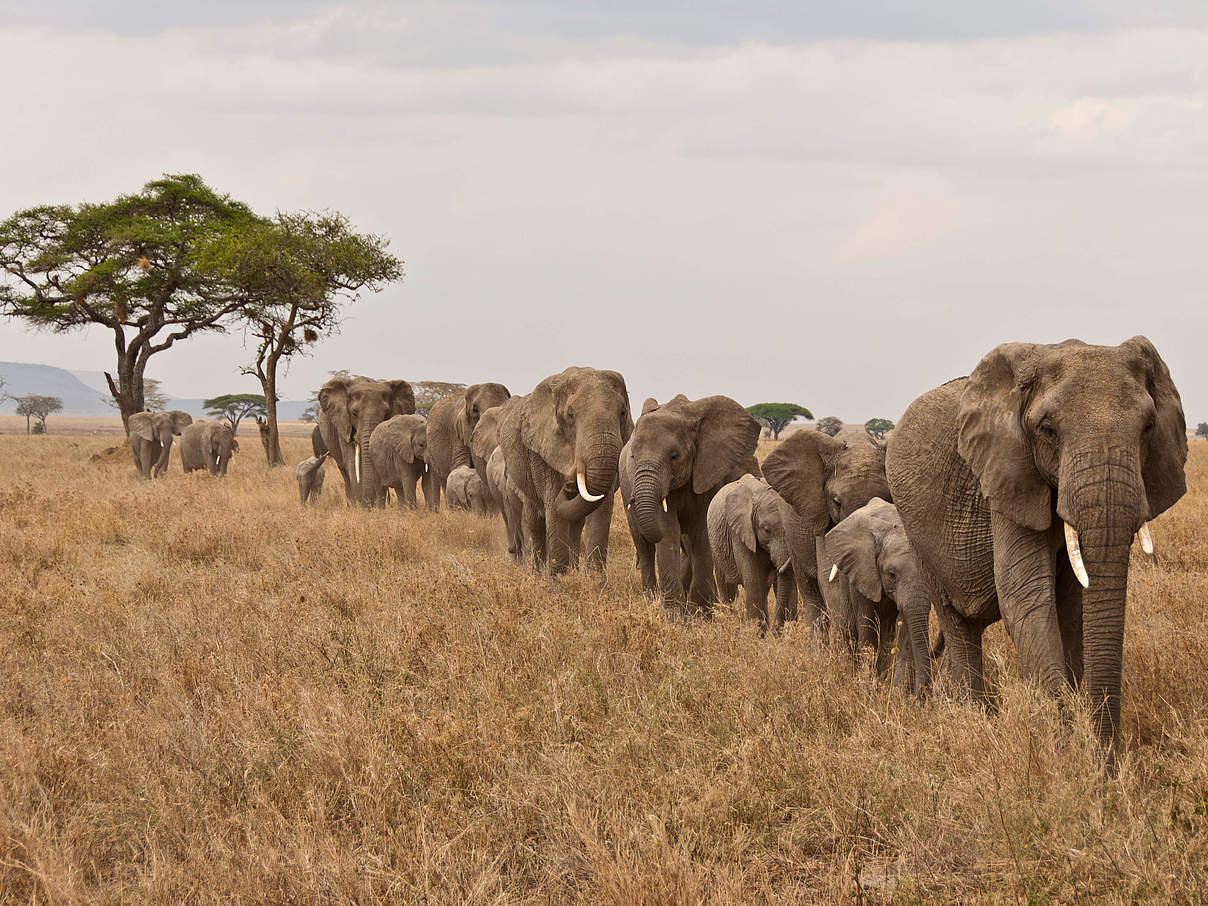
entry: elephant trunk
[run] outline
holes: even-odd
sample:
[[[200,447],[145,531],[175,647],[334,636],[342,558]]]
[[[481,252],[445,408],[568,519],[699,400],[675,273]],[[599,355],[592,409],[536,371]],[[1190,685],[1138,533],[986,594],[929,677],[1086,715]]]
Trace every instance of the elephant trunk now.
[[[1057,513],[1075,532],[1085,568],[1088,586],[1082,591],[1083,683],[1092,708],[1099,738],[1104,745],[1114,750],[1120,727],[1121,671],[1129,558],[1134,533],[1144,524],[1147,506],[1137,450],[1104,445],[1088,454],[1067,457],[1062,466],[1059,488]]]
[[[576,466],[576,480],[581,473],[584,481],[586,491],[593,497],[611,493],[616,480],[622,443],[619,430],[616,425],[608,424],[590,428],[585,437],[585,442],[581,444]]]
[[[931,676],[931,658],[929,632],[929,621],[931,606],[930,598],[923,584],[918,581],[918,587],[910,589],[898,598],[898,619],[904,624],[898,628],[898,633],[908,636],[913,678],[913,690],[916,696],[922,698],[930,684]],[[899,651],[903,647],[899,641]]]
[[[664,534],[664,508],[666,496],[665,483],[657,466],[639,466],[634,477],[632,506],[636,514],[639,531],[645,540],[652,543],[660,542]]]
[[[359,430],[357,440],[359,452],[360,484],[358,490],[360,502],[365,506],[372,506],[376,504],[377,490],[377,477],[372,458],[369,452],[369,439],[373,429],[366,426]]]
[[[796,581],[791,566],[786,563],[785,567],[777,571],[775,577],[775,609],[769,622],[773,629],[781,626],[792,609]]]

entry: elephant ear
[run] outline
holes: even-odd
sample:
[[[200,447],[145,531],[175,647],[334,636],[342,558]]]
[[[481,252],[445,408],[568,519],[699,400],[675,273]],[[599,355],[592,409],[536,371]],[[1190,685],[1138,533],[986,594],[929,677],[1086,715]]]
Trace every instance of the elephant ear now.
[[[391,389],[391,415],[408,414],[415,414],[415,400],[412,386],[405,380],[400,379],[386,382]]]
[[[757,547],[757,537],[754,524],[755,512],[753,490],[747,482],[741,481],[727,488],[725,503],[725,517],[731,536],[738,539],[748,551],[754,552]]]
[[[762,463],[763,477],[786,501],[814,534],[821,534],[830,524],[825,485],[829,473],[833,470],[835,462],[844,450],[844,442],[819,431],[802,430],[790,435]]]
[[[627,387],[623,377],[619,372],[612,370],[603,370],[598,373],[603,376],[612,384],[615,391],[624,402],[624,412],[621,420],[620,431],[623,444],[629,440],[634,427]]]
[[[1147,388],[1156,408],[1156,415],[1142,474],[1149,506],[1149,519],[1154,518],[1178,501],[1186,492],[1185,465],[1188,453],[1185,419],[1180,397],[1165,363],[1151,342],[1145,336],[1137,336],[1121,344],[1138,354],[1145,364]]]
[[[457,406],[453,416],[453,429],[458,442],[463,446],[469,448],[471,444],[471,427],[469,421],[469,400],[464,400]]]
[[[520,416],[521,439],[527,448],[537,453],[551,469],[565,476],[572,473],[574,466],[573,440],[569,440],[563,435],[559,414],[564,413],[572,387],[573,376],[564,372],[544,379],[523,401]]]
[[[149,413],[136,413],[130,417],[129,423],[130,433],[131,437],[136,437],[145,441],[153,441],[156,437],[156,433],[152,418]]]
[[[659,404],[655,398],[651,397],[646,399],[642,406],[640,415],[644,415],[653,410],[658,408]]]
[[[1036,468],[1031,447],[1022,425],[1022,417],[1030,388],[1035,378],[1035,362],[1039,347],[1029,343],[1006,343],[998,346],[982,359],[969,377],[961,397],[957,423],[957,450],[978,480],[982,494],[988,499],[991,508],[1019,524],[1037,531],[1047,530],[1051,522],[1051,487]]]
[[[408,449],[406,453],[406,462],[411,463],[422,458],[417,448],[421,440],[426,444],[426,434],[427,426],[426,421],[421,420],[412,428],[409,437]]]
[[[337,436],[342,440],[348,440],[351,436],[351,424],[348,412],[349,389],[353,379],[346,377],[335,377],[323,384],[319,392],[318,397],[321,410],[325,413],[336,430]]]
[[[878,544],[877,525],[865,508],[861,508],[843,520],[825,535],[825,548],[831,564],[818,563],[820,582],[823,573],[829,574],[832,564],[837,566],[850,580],[860,594],[874,602],[880,601],[883,593],[879,569],[877,564]]]
[[[173,410],[172,415],[173,429],[173,433],[179,435],[183,433],[184,429],[193,423],[193,419],[188,413],[178,410]]]
[[[725,396],[714,396],[699,400],[692,406],[698,413],[695,456],[692,481],[693,492],[703,494],[723,483],[740,464],[754,453],[761,428],[758,422],[737,402]]]

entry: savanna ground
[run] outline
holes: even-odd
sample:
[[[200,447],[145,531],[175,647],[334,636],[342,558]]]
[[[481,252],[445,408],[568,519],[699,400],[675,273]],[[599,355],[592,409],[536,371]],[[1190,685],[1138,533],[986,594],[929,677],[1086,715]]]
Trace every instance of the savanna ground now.
[[[1018,680],[1014,655],[1000,629],[991,630],[988,666],[999,699],[993,714],[938,695],[924,705],[889,690],[793,624],[778,638],[761,639],[747,621],[727,611],[708,623],[676,624],[642,596],[619,507],[606,579],[575,575],[551,582],[506,563],[501,525],[465,514],[346,510],[334,468],[320,509],[301,511],[291,468],[267,470],[257,445],[246,445],[225,480],[181,473],[177,450],[165,480],[138,484],[127,452],[90,462],[111,437],[0,437],[0,901],[27,903],[227,902],[288,903],[1201,903],[1208,900],[1208,552],[1204,539],[1208,447],[1193,444],[1189,496],[1153,525],[1157,558],[1134,554],[1125,656],[1124,749],[1118,776],[1105,776],[1083,713],[1070,720]],[[310,453],[305,439],[284,442],[291,463]]]

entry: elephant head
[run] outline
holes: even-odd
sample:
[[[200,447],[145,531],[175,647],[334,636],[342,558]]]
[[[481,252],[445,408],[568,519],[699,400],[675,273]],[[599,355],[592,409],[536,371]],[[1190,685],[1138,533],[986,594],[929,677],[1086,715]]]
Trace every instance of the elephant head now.
[[[476,428],[481,418],[486,412],[507,402],[511,395],[505,385],[487,382],[472,385],[464,391],[462,403],[456,414],[455,427],[457,438],[463,446],[470,449],[474,465],[480,461],[474,453],[472,439]],[[492,451],[488,450],[481,461],[484,465]]]
[[[761,426],[739,403],[725,396],[712,396],[693,401],[681,394],[661,406],[652,399],[646,402],[627,449],[627,474],[632,475],[632,495],[626,503],[635,513],[637,526],[643,538],[653,543],[662,539],[665,528],[663,516],[668,510],[667,498],[675,491],[686,488],[692,494],[711,497],[754,454]]]
[[[341,449],[342,466],[351,473],[353,498],[366,505],[373,505],[377,494],[377,479],[368,456],[369,439],[377,425],[394,415],[415,413],[415,401],[411,385],[405,380],[380,381],[360,376],[350,377],[339,376],[327,381],[319,391],[319,404],[332,426]]]
[[[764,460],[762,469],[765,479],[791,506],[815,535],[822,534],[875,497],[891,500],[885,470],[885,447],[866,439],[833,437],[818,431],[802,430],[790,435]]]
[[[154,464],[153,474],[157,476],[166,471],[173,437],[181,435],[194,420],[189,414],[180,410],[171,410],[158,412],[142,412],[131,415],[128,422],[131,443],[160,444],[158,462],[146,465],[144,475],[150,475]]]
[[[604,496],[613,492],[621,449],[633,430],[627,390],[623,377],[617,372],[584,367],[571,367],[541,381],[531,393],[520,399],[513,415],[519,420],[520,438],[526,448],[539,456],[549,469],[562,477],[560,510],[565,510],[567,518],[581,517],[594,510]]]
[[[1049,529],[1055,516],[1063,522],[1066,551],[1073,573],[1085,589],[1082,595],[1084,686],[1096,704],[1101,738],[1113,741],[1118,725],[1126,587],[1131,543],[1137,532],[1144,548],[1153,549],[1146,523],[1171,506],[1186,492],[1184,468],[1188,449],[1181,401],[1165,363],[1148,339],[1139,335],[1115,347],[1093,346],[1074,339],[1056,345],[1009,343],[994,348],[975,368],[962,392],[957,423],[957,450],[975,476],[992,512],[1037,533]]]
[[[225,475],[232,455],[238,450],[238,443],[229,424],[224,421],[213,423],[210,428],[207,440],[210,449],[211,473]]]

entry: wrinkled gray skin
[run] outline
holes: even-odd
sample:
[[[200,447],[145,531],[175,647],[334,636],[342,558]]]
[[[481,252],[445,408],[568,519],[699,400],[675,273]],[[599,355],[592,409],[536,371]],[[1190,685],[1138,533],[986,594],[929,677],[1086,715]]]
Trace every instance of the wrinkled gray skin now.
[[[421,414],[395,415],[376,427],[370,438],[369,453],[378,485],[378,505],[385,506],[387,487],[395,490],[399,507],[413,509],[417,506],[417,484],[423,479],[426,469],[427,443],[427,421]]]
[[[487,491],[488,508],[492,512],[498,512],[502,514],[509,539],[513,538],[513,529],[510,525],[510,516],[502,497],[492,485],[487,474],[487,467],[490,459],[499,445],[499,427],[516,398],[509,398],[509,400],[482,413],[471,434],[470,446],[474,467]],[[514,531],[520,531],[518,525]]]
[[[179,436],[192,422],[192,417],[179,409],[163,412],[142,412],[132,414],[128,420],[129,438],[135,465],[141,479],[163,476],[167,469],[174,436]]]
[[[923,572],[894,505],[875,498],[842,521],[826,535],[826,549],[842,573],[846,575],[856,591],[874,604],[881,638],[895,641],[898,651],[893,661],[895,681],[922,697],[930,682],[929,628],[930,598],[923,580]]]
[[[685,606],[708,611],[716,597],[712,558],[707,529],[707,514],[710,502],[722,485],[739,477],[739,469],[753,457],[761,426],[739,403],[721,395],[691,401],[681,394],[660,407],[654,399],[648,399],[621,456],[620,484],[628,522],[635,546],[645,592],[660,595],[664,605],[683,612]]]
[[[476,470],[466,466],[459,466],[449,476],[447,482],[447,499],[451,509],[466,509],[479,516],[489,515],[487,494],[487,490]]]
[[[1181,402],[1166,365],[1147,338],[1137,336],[1117,346],[1092,346],[1073,339],[1057,345],[1008,343],[988,352],[970,375],[928,392],[913,402],[891,436],[887,468],[899,514],[922,563],[956,679],[980,698],[984,693],[981,638],[986,626],[1002,617],[1019,656],[1023,673],[1052,694],[1080,684],[1093,706],[1098,735],[1113,759],[1119,736],[1121,673],[1128,568],[1133,537],[1144,524],[1170,507],[1185,493],[1186,432]],[[1071,566],[1064,525],[1076,530],[1089,584],[1084,590]]]
[[[313,456],[317,458],[329,452],[325,442],[319,425],[317,423],[312,430],[311,437]]]
[[[344,480],[346,495],[349,502],[369,506],[380,502],[382,495],[368,452],[368,445],[374,429],[383,421],[400,414],[413,414],[415,410],[414,393],[406,380],[380,381],[360,376],[332,378],[323,385],[318,394],[320,406],[319,425],[323,439]],[[356,454],[359,450],[362,474],[358,477],[356,467]]]
[[[202,419],[193,422],[183,430],[180,443],[182,466],[185,473],[205,469],[212,475],[226,475],[231,456],[238,451],[239,446],[230,426],[226,421]]]
[[[503,516],[507,538],[509,554],[514,563],[523,564],[531,554],[526,542],[523,526],[524,499],[515,485],[507,475],[505,457],[501,447],[496,446],[488,459],[486,471],[486,487]]]
[[[789,504],[799,518],[790,533],[795,550],[795,574],[806,617],[812,628],[823,633],[827,624],[855,650],[857,643],[878,650],[878,663],[884,664],[889,642],[879,637],[873,604],[851,588],[849,580],[840,574],[833,583],[827,580],[834,561],[826,551],[825,534],[847,516],[876,497],[891,499],[885,473],[885,447],[863,437],[832,437],[816,430],[802,430],[788,436],[768,455],[762,466],[765,479]]]
[[[429,509],[438,510],[442,493],[453,470],[462,466],[477,467],[471,445],[474,431],[482,415],[489,410],[506,402],[511,394],[504,385],[497,383],[480,383],[469,386],[464,392],[438,400],[432,407],[428,421],[428,457],[429,471],[425,485],[425,498]]]
[[[524,530],[530,542],[534,566],[540,570],[547,563],[554,576],[577,565],[585,528],[587,568],[603,570],[606,561],[609,529],[615,497],[619,453],[633,429],[626,384],[620,373],[573,366],[540,382],[532,393],[518,399],[508,410],[499,430],[500,444],[504,451],[507,473],[524,499]],[[599,499],[588,500],[578,492],[577,476],[581,476],[588,494]]]
[[[796,589],[788,531],[792,513],[786,502],[763,480],[751,475],[746,475],[725,485],[715,495],[708,508],[707,523],[720,602],[729,605],[735,598],[738,584],[743,587],[747,616],[758,621],[762,627],[779,627],[784,620],[795,618]],[[775,587],[775,608],[769,616],[767,607],[767,594]]]
[[[325,452],[317,457],[313,456],[300,462],[296,470],[296,476],[299,488],[300,500],[303,506],[309,502],[317,506],[321,495],[325,472],[323,464],[329,454]]]

